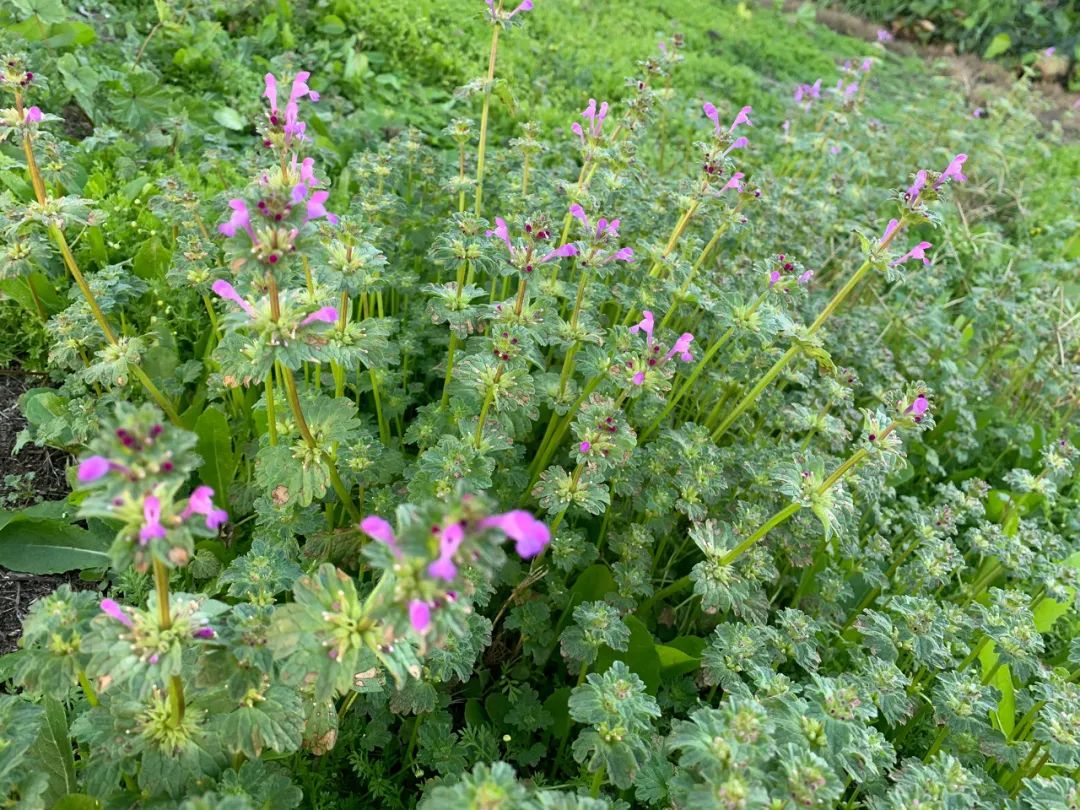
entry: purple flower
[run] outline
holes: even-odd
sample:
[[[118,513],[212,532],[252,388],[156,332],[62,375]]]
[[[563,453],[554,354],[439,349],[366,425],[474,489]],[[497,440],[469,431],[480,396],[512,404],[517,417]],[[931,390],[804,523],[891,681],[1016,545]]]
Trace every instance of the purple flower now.
[[[913,185],[907,190],[906,195],[909,204],[913,206],[917,200],[922,189],[925,187],[927,179],[927,172],[924,170],[919,170],[916,175]]]
[[[967,178],[961,171],[962,167],[968,156],[965,154],[958,154],[949,164],[945,170],[938,178],[935,182],[933,188],[936,190],[948,180],[954,180],[957,182],[965,182]]]
[[[198,486],[190,495],[187,505],[181,514],[181,519],[186,520],[196,513],[205,516],[207,528],[212,531],[217,531],[229,519],[226,511],[215,508],[212,499],[215,491],[209,486]]]
[[[329,192],[325,190],[320,190],[312,193],[310,198],[307,201],[305,217],[305,222],[325,217],[330,224],[335,224],[339,221],[336,215],[327,211],[324,204],[329,196]]]
[[[25,112],[25,123],[40,123],[42,120],[42,112],[38,106],[30,106]]]
[[[894,39],[893,35],[888,31],[884,29],[879,29],[877,32],[877,40],[882,43],[889,42]]]
[[[842,148],[838,144],[830,147],[830,154],[835,155],[839,154]]]
[[[797,280],[799,284],[807,285],[814,275],[814,271],[809,269],[798,276]]]
[[[133,628],[133,621],[116,601],[108,598],[100,600],[100,609],[106,614],[129,628]]]
[[[772,270],[769,275],[769,287],[771,288],[781,281],[782,275],[779,270]]]
[[[884,233],[879,243],[879,246],[883,247],[890,243],[896,233],[900,224],[897,219],[891,219],[888,224]]]
[[[748,138],[744,136],[739,136],[723,153],[724,158],[733,151],[737,149],[745,148],[749,142]]]
[[[1048,58],[1053,56],[1056,52],[1056,46],[1050,46],[1043,51],[1043,55]]]
[[[632,379],[632,383],[639,386],[643,385],[645,379],[645,375],[643,371],[639,371],[633,375]]]
[[[211,287],[212,291],[220,297],[236,304],[251,318],[255,318],[256,314],[254,307],[239,295],[235,289],[229,282],[222,280],[216,280]]]
[[[971,117],[978,119],[982,118],[986,116],[986,110],[981,107],[976,107],[972,112]]]
[[[409,618],[413,628],[417,633],[424,634],[431,624],[431,608],[426,602],[419,600],[412,600],[409,604]]]
[[[857,94],[859,87],[858,82],[850,82],[843,90],[843,96],[845,101],[850,101]]]
[[[797,103],[801,103],[805,99],[807,99],[806,107],[808,108],[812,100],[819,100],[821,97],[821,89],[822,81],[819,77],[812,85],[802,84],[798,85],[794,93],[794,98]]]
[[[932,244],[928,242],[923,241],[914,246],[910,251],[891,263],[891,266],[896,266],[905,263],[910,260],[921,260],[925,266],[929,266],[932,262],[925,256],[925,251],[932,248]]]
[[[376,540],[388,546],[395,557],[400,558],[402,555],[397,543],[393,529],[387,521],[380,517],[373,515],[364,518],[360,524],[361,531]]]
[[[255,242],[255,235],[250,223],[250,217],[246,202],[242,199],[236,198],[229,201],[229,207],[234,210],[228,221],[218,226],[219,232],[230,238],[236,236],[238,230],[243,229]]]
[[[428,575],[450,582],[457,576],[457,567],[453,561],[453,558],[464,539],[464,531],[460,523],[454,523],[440,531],[440,549],[438,559],[428,566]]]
[[[588,216],[580,204],[574,203],[569,207],[569,212],[572,216],[580,221],[586,232],[595,242],[600,243],[619,238],[620,219],[614,219],[609,221],[601,216],[594,231],[591,225]],[[594,264],[605,265],[615,261],[630,262],[633,258],[633,250],[629,248],[623,248],[607,253],[593,249],[588,255],[589,261]]]
[[[591,449],[591,443],[588,441],[582,441],[579,446],[579,452],[582,454],[588,454]]]
[[[525,510],[513,510],[508,512],[491,516],[481,521],[481,526],[488,528],[496,528],[515,541],[515,549],[518,555],[524,559],[529,559],[539,554],[550,541],[550,531],[548,527]]]
[[[200,639],[212,639],[216,637],[216,633],[211,627],[201,627],[193,633],[193,637]]]
[[[602,133],[603,125],[609,110],[608,102],[602,102],[598,110],[596,100],[590,97],[588,106],[582,113],[582,118],[590,122],[587,131],[577,122],[571,125],[571,130],[585,143],[587,138],[595,141],[599,139]]]
[[[550,251],[535,261],[531,260],[530,249],[515,246],[511,239],[508,226],[505,220],[500,217],[495,217],[496,227],[485,232],[485,236],[498,239],[506,245],[512,264],[523,265],[523,269],[527,272],[531,272],[533,264],[545,264],[560,258],[570,257],[578,255],[578,250],[575,244],[565,244]]]
[[[860,71],[866,73],[870,71],[873,66],[873,62],[872,58],[868,57],[860,64]]]
[[[749,116],[752,111],[752,107],[748,106],[743,106],[737,114],[734,120],[728,129],[729,134],[733,132],[736,127],[742,124],[753,126]],[[703,106],[703,110],[707,118],[713,122],[716,135],[720,135],[722,129],[719,118],[719,113],[717,109],[713,104],[706,102]]]
[[[161,502],[156,496],[150,495],[144,499],[143,514],[145,523],[139,532],[139,541],[143,546],[152,539],[158,539],[166,537],[166,530],[160,521],[161,515]]]
[[[506,15],[506,19],[511,19],[520,12],[532,11],[533,5],[532,0],[524,0],[512,11]],[[488,6],[493,19],[498,19],[498,15],[496,5],[496,0],[485,0]]]
[[[683,333],[676,341],[672,347],[665,356],[665,360],[669,360],[677,354],[683,362],[692,362],[694,358],[689,349],[691,343],[695,337],[690,333]]]
[[[82,483],[89,483],[98,480],[107,474],[110,470],[112,466],[109,460],[101,456],[92,456],[83,460],[78,467],[77,476],[78,481]]]
[[[911,414],[918,422],[928,409],[929,405],[926,395],[920,394],[915,399],[905,410],[905,414]]]
[[[285,106],[283,120],[278,104],[278,89],[276,77],[270,73],[265,74],[265,88],[264,96],[269,100],[270,108],[267,116],[271,126],[280,127],[286,136],[286,147],[292,139],[305,140],[306,124],[299,120],[298,101],[306,96],[314,102],[319,100],[319,94],[311,90],[307,83],[310,73],[303,70],[297,74],[292,83],[290,94]]]
[[[642,331],[646,336],[648,345],[651,345],[653,340],[654,324],[654,313],[648,309],[643,312],[643,319],[637,324],[630,327],[629,331],[634,334]]]
[[[300,326],[306,326],[315,322],[319,322],[331,324],[337,322],[339,315],[338,311],[335,307],[327,306],[320,309],[310,314],[301,321]]]
[[[743,191],[742,182],[745,175],[741,172],[735,172],[732,176],[722,188],[721,191],[733,189],[739,192]]]

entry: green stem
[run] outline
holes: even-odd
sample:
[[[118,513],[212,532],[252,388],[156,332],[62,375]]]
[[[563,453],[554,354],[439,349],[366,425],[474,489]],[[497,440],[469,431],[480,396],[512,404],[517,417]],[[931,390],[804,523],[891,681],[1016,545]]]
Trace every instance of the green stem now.
[[[100,704],[96,694],[84,670],[80,669],[77,672],[77,679],[89,705],[92,707],[96,707]]]
[[[501,28],[499,24],[494,23],[489,56],[489,64],[483,99],[477,160],[477,167],[475,201],[475,212],[478,217],[482,210],[483,183],[485,166],[486,144],[491,95],[495,72],[498,39]]]
[[[390,442],[389,424],[384,419],[381,404],[381,399],[375,369],[371,368],[369,372],[377,419],[381,441],[384,445],[388,446]]]
[[[602,763],[600,767],[595,773],[591,784],[590,792],[590,796],[595,799],[599,797],[601,788],[604,782],[606,768]]]
[[[276,419],[276,412],[273,377],[273,367],[267,374],[264,390],[266,403],[268,435],[270,446],[276,446],[278,442]]]
[[[152,564],[158,605],[159,626],[162,631],[169,631],[172,626],[172,620],[169,599],[169,576],[168,571],[163,563],[155,557]],[[177,675],[173,675],[170,680],[169,693],[171,712],[170,722],[175,728],[183,721],[185,710],[185,703],[182,679]]]
[[[342,504],[351,517],[356,521],[361,520],[362,516],[352,499],[337,470],[335,459],[327,452],[319,447],[309,428],[303,413],[292,370],[283,364],[278,365],[286,391],[287,397],[300,433],[305,443],[309,449],[319,453],[327,467],[331,483]]]

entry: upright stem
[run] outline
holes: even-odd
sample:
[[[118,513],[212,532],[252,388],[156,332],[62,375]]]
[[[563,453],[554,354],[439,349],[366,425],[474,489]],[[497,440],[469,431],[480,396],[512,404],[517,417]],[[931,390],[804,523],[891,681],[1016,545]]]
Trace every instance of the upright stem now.
[[[496,22],[493,27],[489,58],[489,64],[483,99],[478,149],[475,203],[475,212],[478,217],[482,210],[483,183],[485,164],[486,142],[492,85],[494,81],[498,39],[501,26]]]
[[[333,487],[345,509],[354,520],[359,521],[362,516],[353,501],[349,492],[337,471],[335,459],[327,452],[319,448],[304,417],[292,370],[283,364],[279,364],[279,369],[289,402],[301,436],[308,448],[319,453],[327,467],[328,473]]]
[[[267,375],[265,383],[265,395],[267,414],[268,437],[270,446],[276,446],[278,442],[276,420],[276,411],[273,378],[273,369],[271,368]]]
[[[153,571],[157,596],[159,627],[163,632],[172,629],[172,620],[169,599],[169,572],[160,560],[153,558]],[[169,691],[171,710],[171,722],[174,727],[179,726],[183,720],[185,711],[185,703],[182,680],[179,675],[173,675],[170,680]]]
[[[48,316],[34,286],[31,274],[25,277],[30,295],[39,319],[43,324],[47,322]]]

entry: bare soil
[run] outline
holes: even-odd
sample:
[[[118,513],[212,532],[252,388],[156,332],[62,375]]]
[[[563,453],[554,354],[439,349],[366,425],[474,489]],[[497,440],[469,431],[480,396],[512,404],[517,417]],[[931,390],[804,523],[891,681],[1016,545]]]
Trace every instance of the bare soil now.
[[[16,455],[12,454],[17,435],[26,426],[17,404],[18,398],[25,390],[45,384],[42,379],[15,369],[0,369],[0,510],[18,509],[43,500],[60,500],[69,493],[64,471],[68,462],[68,456],[60,451],[28,445]],[[68,583],[75,587],[87,587],[78,580],[78,572],[56,576],[44,576],[14,572],[0,567],[0,655],[16,649],[23,619],[34,601],[53,592],[61,584]]]

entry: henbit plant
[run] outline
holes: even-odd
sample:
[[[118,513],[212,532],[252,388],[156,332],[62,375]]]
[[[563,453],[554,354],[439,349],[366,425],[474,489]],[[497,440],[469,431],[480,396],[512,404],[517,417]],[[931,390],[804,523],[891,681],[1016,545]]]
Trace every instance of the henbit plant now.
[[[228,153],[254,179],[238,193],[210,173],[160,165],[148,206],[160,246],[115,264],[97,243],[103,222],[46,126],[59,118],[25,103],[27,92],[47,92],[25,56],[8,57],[4,85],[17,100],[0,118],[19,144],[30,184],[3,197],[4,276],[17,276],[55,336],[49,359],[59,387],[26,396],[31,438],[78,450],[71,502],[108,565],[109,596],[65,589],[35,604],[19,650],[0,670],[15,689],[1,699],[0,796],[14,806],[298,807],[599,807],[1046,808],[1077,800],[1077,597],[1075,316],[1057,290],[1069,279],[1053,236],[1007,244],[990,214],[974,229],[971,210],[1001,204],[987,186],[998,143],[1012,144],[1033,121],[1019,104],[994,136],[901,181],[896,165],[917,165],[953,118],[886,128],[868,115],[879,70],[874,57],[843,65],[833,89],[821,80],[796,86],[784,118],[772,121],[745,105],[679,99],[673,90],[683,38],[666,39],[617,101],[590,100],[560,135],[526,124],[505,150],[494,100],[514,104],[497,59],[543,6],[479,5],[491,30],[486,72],[459,93],[481,120],[453,119],[440,142],[409,130],[371,153],[336,152],[315,107],[334,103],[332,73],[320,91],[291,58],[267,56],[255,150]],[[52,289],[55,248],[78,293],[67,308]]]

